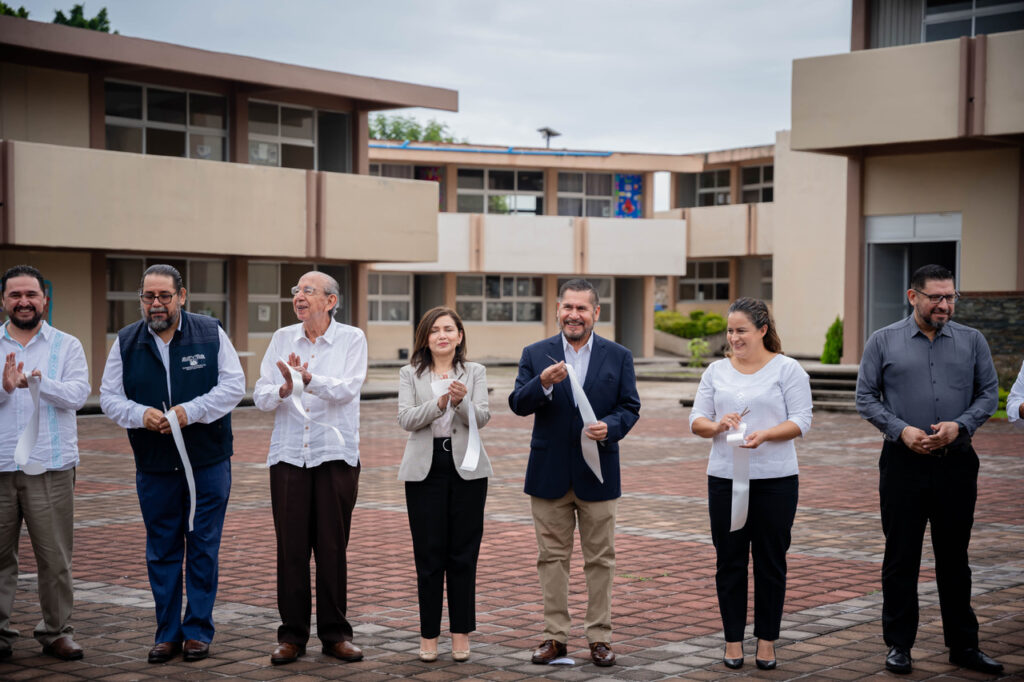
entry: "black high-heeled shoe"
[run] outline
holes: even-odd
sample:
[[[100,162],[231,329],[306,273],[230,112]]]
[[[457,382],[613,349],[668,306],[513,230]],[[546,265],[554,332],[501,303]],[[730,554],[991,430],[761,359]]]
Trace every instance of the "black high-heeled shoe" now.
[[[737,658],[731,658],[724,654],[722,660],[724,665],[728,668],[733,669],[738,669],[742,667],[744,662],[744,658],[741,650],[741,656]]]
[[[771,659],[763,659],[756,656],[755,653],[755,663],[757,668],[761,670],[774,670],[777,666],[777,660],[775,656]],[[774,644],[773,646],[773,655],[774,653]]]

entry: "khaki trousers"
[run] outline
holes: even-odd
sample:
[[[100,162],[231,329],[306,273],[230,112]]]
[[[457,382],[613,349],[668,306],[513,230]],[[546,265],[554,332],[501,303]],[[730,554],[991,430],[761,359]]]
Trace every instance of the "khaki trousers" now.
[[[18,551],[22,520],[26,524],[37,564],[37,588],[42,617],[34,632],[35,639],[45,646],[62,636],[74,634],[70,619],[73,604],[72,567],[75,469],[61,471],[49,471],[37,476],[30,476],[20,472],[0,472],[0,648],[10,647],[19,634],[9,627],[18,579]]]
[[[545,628],[543,638],[567,643],[571,624],[568,605],[570,560],[572,554],[575,528],[578,522],[588,593],[588,602],[584,625],[588,642],[611,642],[611,593],[614,575],[615,557],[614,542],[617,499],[598,501],[579,500],[571,489],[565,496],[557,499],[548,499],[531,496],[531,506],[538,546],[538,571],[543,595]]]

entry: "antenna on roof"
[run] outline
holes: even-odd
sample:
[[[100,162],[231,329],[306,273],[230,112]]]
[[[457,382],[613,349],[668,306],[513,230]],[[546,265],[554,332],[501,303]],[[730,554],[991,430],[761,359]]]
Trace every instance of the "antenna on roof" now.
[[[561,135],[561,133],[549,127],[543,127],[536,130],[540,132],[546,141],[546,147],[550,149],[550,139]]]

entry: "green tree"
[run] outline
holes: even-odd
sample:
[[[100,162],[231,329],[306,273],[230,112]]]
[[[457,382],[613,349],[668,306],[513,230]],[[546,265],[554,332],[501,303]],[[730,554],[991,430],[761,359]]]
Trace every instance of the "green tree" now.
[[[826,332],[826,339],[822,355],[820,361],[824,364],[839,364],[842,356],[843,344],[843,325],[838,315],[835,320]]]
[[[4,2],[0,1],[0,15],[8,16],[12,16],[25,19],[29,18],[29,12],[22,5],[15,10],[13,7],[8,5]]]
[[[435,119],[430,119],[426,124],[422,124],[411,116],[377,114],[372,117],[369,124],[369,133],[371,138],[381,140],[439,142],[453,143],[458,142],[451,133],[447,125],[439,122]]]
[[[55,10],[55,16],[52,23],[93,30],[106,33],[110,33],[110,25],[107,13],[107,9],[103,7],[96,16],[90,19],[85,17],[84,4],[79,3],[73,6],[69,12],[70,16],[66,15],[60,10]]]

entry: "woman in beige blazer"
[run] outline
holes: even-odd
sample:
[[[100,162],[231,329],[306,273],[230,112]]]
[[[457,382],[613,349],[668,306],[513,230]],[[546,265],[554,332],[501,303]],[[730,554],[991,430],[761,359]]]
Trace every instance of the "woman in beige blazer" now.
[[[492,468],[479,438],[470,439],[471,412],[478,430],[490,420],[485,367],[465,360],[466,342],[462,321],[454,310],[441,307],[428,311],[417,326],[411,363],[400,369],[398,420],[401,427],[410,433],[397,478],[404,482],[417,574],[421,635],[420,660],[436,661],[444,590],[446,576],[453,660],[464,661],[469,659],[469,633],[475,629],[475,586],[476,566],[482,537],[487,483]],[[466,452],[472,440],[478,443],[476,467],[469,467],[472,454]]]

